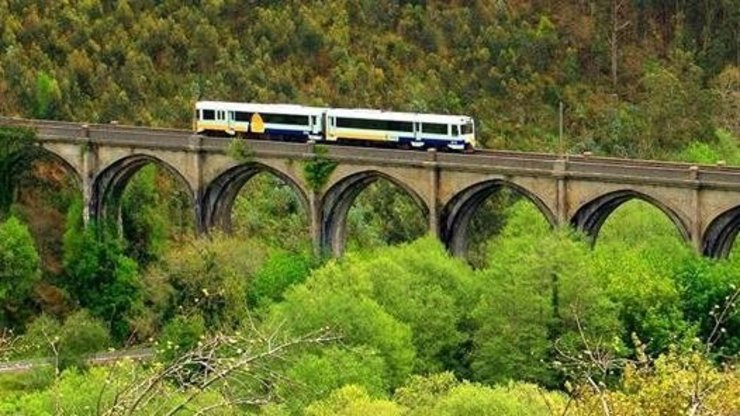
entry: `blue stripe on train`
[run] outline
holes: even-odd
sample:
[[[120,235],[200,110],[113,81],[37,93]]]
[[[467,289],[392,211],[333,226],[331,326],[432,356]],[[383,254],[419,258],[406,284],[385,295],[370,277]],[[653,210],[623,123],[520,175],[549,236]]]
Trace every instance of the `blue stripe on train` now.
[[[418,140],[422,142],[428,146],[436,146],[457,145],[464,146],[466,141],[462,140],[453,140],[439,139],[425,138],[423,137]],[[416,140],[412,137],[399,137],[398,142],[404,144],[410,144]]]
[[[265,128],[265,134],[285,135],[298,136],[302,137],[306,137],[310,134],[308,132],[293,130],[287,130],[275,129]]]

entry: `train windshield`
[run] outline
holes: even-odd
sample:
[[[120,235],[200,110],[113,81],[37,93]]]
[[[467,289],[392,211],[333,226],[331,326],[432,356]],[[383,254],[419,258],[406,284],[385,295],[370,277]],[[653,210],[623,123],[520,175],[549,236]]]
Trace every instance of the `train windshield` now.
[[[472,134],[474,130],[472,121],[471,122],[461,126],[462,130],[462,134],[465,135]]]

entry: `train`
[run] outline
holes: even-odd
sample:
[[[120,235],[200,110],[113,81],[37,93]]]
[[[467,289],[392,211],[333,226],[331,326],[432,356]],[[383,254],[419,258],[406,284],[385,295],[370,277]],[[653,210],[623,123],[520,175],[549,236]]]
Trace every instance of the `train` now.
[[[270,104],[209,101],[198,101],[195,106],[193,129],[197,134],[239,137],[250,137],[276,140],[348,143],[416,149],[431,148],[454,151],[472,151],[476,146],[474,121],[470,116],[398,112],[370,109],[356,109],[317,107],[288,104]]]

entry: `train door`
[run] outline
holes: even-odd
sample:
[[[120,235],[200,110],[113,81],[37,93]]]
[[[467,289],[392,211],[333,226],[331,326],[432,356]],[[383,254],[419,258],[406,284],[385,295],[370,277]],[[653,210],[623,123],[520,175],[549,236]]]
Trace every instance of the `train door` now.
[[[309,115],[309,125],[308,138],[312,140],[322,140],[321,133],[322,129],[321,128],[321,117],[314,115]]]
[[[315,135],[319,134],[321,129],[320,120],[319,116],[313,115],[311,117],[311,133]]]
[[[414,141],[418,142],[419,141],[421,140],[421,123],[419,122],[414,122]]]
[[[228,111],[226,116],[227,120],[227,127],[229,132],[232,133],[235,131],[234,126],[235,119],[235,115],[234,111]]]
[[[324,117],[325,139],[328,140],[336,140],[335,134],[334,130],[336,126],[336,118],[327,114],[329,113],[324,113]]]

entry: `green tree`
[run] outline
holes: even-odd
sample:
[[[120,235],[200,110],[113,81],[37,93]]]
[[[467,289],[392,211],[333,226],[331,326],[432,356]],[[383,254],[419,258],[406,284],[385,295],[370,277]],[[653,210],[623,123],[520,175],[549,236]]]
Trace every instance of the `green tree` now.
[[[381,416],[399,416],[405,414],[404,409],[400,406],[390,401],[382,399],[374,399],[363,389],[355,385],[348,385],[331,394],[328,398],[322,401],[314,403],[305,409],[305,414],[312,416],[328,416],[332,415],[351,416],[358,416],[371,414]]]
[[[37,154],[37,149],[35,146],[36,135],[33,131],[25,128],[5,127],[0,127],[0,218],[6,215],[11,205],[14,201],[16,190],[20,177],[30,169],[33,160]]]
[[[359,276],[346,275],[336,264],[330,263],[313,273],[306,283],[296,286],[288,291],[285,296],[285,301],[272,307],[267,326],[276,327],[282,325],[291,333],[301,333],[327,327],[342,337],[344,343],[351,346],[364,346],[376,350],[386,363],[387,371],[382,375],[390,385],[400,382],[411,373],[415,357],[415,351],[412,341],[412,334],[409,327],[395,319],[375,301],[362,293],[362,287],[351,283]]]
[[[23,347],[23,355],[28,356],[50,359],[56,370],[61,371],[69,367],[86,368],[89,354],[101,352],[111,344],[110,336],[102,321],[92,317],[88,311],[83,309],[68,316],[62,323],[47,315],[41,315],[30,324],[21,340]]]
[[[151,164],[141,169],[131,180],[125,190],[121,199],[121,221],[123,228],[123,233],[126,243],[126,254],[144,267],[161,256],[164,250],[166,241],[166,221],[165,217],[168,213],[161,202],[160,195],[157,190],[157,168]]]
[[[294,413],[298,413],[314,401],[326,398],[335,390],[351,384],[361,385],[365,390],[375,397],[381,396],[388,391],[387,364],[377,350],[365,347],[332,347],[324,347],[316,351],[307,351],[291,358],[290,363],[284,370],[285,381],[277,384],[277,393],[282,397],[286,397],[286,407]]]
[[[141,299],[141,286],[136,262],[124,255],[121,241],[92,222],[81,231],[73,226],[68,228],[64,240],[64,286],[80,306],[88,309],[93,316],[101,319],[109,325],[111,333],[116,340],[121,340],[128,335],[129,327],[128,319],[132,310]],[[74,221],[81,221],[74,216]]]
[[[297,254],[281,251],[276,251],[271,253],[265,262],[254,275],[254,279],[250,282],[248,292],[248,299],[251,306],[260,307],[267,306],[272,303],[282,301],[285,291],[294,285],[302,283],[306,279],[314,265],[314,260],[306,254]]]
[[[238,327],[240,322],[248,316],[248,289],[256,274],[268,256],[268,249],[254,241],[221,235],[213,234],[209,238],[188,240],[174,247],[162,257],[160,262],[146,271],[143,277],[147,308],[139,311],[141,315],[136,318],[138,332],[144,337],[154,335],[162,324],[178,315],[193,317],[200,316],[204,321],[205,327],[212,331]]]
[[[61,92],[57,81],[47,73],[42,71],[37,74],[36,81],[36,85],[34,94],[34,105],[33,114],[35,118],[42,119],[51,119],[56,118],[58,103],[61,99]]]
[[[472,354],[472,368],[476,379],[490,383],[512,379],[534,382],[547,386],[556,386],[559,380],[557,370],[550,365],[560,352],[574,353],[583,348],[581,334],[591,343],[608,349],[618,349],[621,330],[621,324],[616,317],[616,307],[607,295],[604,283],[597,280],[589,267],[589,248],[584,242],[565,230],[550,231],[532,218],[540,214],[533,205],[514,204],[508,223],[492,247],[490,267],[480,272],[477,281],[480,300],[472,313],[476,323],[475,348]]]
[[[0,224],[0,302],[3,306],[0,316],[0,321],[4,326],[14,323],[14,319],[17,318],[24,301],[29,297],[34,286],[40,279],[40,259],[33,240],[26,226],[13,216]]]

